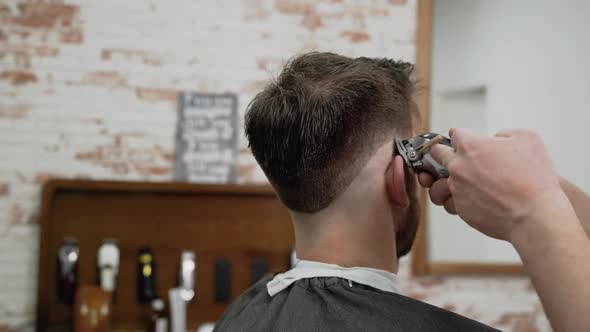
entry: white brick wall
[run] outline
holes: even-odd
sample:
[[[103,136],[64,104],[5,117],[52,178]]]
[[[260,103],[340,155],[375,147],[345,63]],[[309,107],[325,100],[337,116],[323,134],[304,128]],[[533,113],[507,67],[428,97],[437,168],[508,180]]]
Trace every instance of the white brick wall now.
[[[365,1],[235,0],[199,1],[185,0],[149,1],[141,0],[61,1],[31,2],[24,0],[3,0],[0,4],[0,327],[31,328],[34,319],[38,246],[37,220],[40,202],[40,185],[50,177],[87,177],[97,179],[137,179],[159,181],[172,179],[176,114],[175,93],[182,90],[238,93],[241,112],[267,79],[277,73],[284,61],[296,53],[311,50],[332,51],[352,56],[373,56],[414,59],[416,0]],[[503,328],[517,330],[543,324],[538,302],[526,281],[521,279],[492,280],[427,278],[409,281],[408,265],[404,263],[401,273],[408,294]],[[265,181],[248,151],[243,135],[240,139],[240,178],[242,182]]]

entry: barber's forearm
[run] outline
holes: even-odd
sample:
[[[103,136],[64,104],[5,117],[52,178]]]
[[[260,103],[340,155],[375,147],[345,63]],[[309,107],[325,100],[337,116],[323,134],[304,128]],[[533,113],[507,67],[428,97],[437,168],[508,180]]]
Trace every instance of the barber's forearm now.
[[[515,230],[511,239],[522,260],[547,314],[553,326],[556,331],[582,331],[587,329],[590,324],[590,315],[588,315],[590,294],[590,287],[587,282],[590,271],[590,241],[586,235],[571,205],[563,194],[548,204],[540,204],[536,211]]]
[[[586,232],[586,233],[590,238],[590,197],[586,193],[576,186],[570,182],[563,178],[560,178],[560,184],[563,191],[564,191],[572,205],[580,221]]]

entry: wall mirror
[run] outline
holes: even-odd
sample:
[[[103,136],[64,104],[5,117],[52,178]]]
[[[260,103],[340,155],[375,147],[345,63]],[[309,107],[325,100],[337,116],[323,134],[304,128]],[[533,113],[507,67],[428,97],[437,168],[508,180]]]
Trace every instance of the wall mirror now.
[[[539,132],[543,137],[558,172],[587,192],[590,188],[590,178],[587,173],[588,157],[573,144],[584,137],[590,118],[588,92],[590,88],[590,61],[590,42],[583,32],[590,30],[590,22],[585,19],[590,13],[590,3],[579,2],[565,6],[560,2],[454,0],[450,1],[418,1],[417,76],[426,90],[417,98],[426,124],[423,130],[446,134],[451,127],[465,127],[490,136],[502,128],[528,128]],[[423,195],[423,221],[413,255],[413,270],[415,274],[518,274],[523,272],[518,255],[509,243],[488,238],[471,229],[457,217],[448,215],[443,209],[435,206]]]

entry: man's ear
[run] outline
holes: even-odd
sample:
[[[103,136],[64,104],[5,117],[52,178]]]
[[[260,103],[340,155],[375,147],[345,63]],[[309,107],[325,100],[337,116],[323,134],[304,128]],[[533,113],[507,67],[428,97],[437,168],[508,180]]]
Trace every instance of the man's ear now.
[[[409,200],[406,186],[405,175],[405,166],[403,158],[397,154],[393,159],[388,168],[386,174],[386,183],[387,191],[390,200],[395,206],[406,209],[409,205]]]

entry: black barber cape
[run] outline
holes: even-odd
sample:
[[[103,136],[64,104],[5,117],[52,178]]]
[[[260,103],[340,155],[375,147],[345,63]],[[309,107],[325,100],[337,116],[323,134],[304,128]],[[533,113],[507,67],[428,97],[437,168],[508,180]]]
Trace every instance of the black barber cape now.
[[[384,291],[338,277],[316,277],[297,280],[287,288],[271,297],[266,289],[271,277],[264,278],[243,294],[229,307],[215,327],[215,331],[225,332],[242,331],[412,331],[499,331],[490,327],[440,308],[394,293]]]

